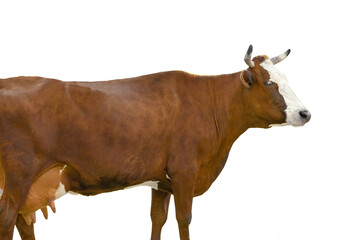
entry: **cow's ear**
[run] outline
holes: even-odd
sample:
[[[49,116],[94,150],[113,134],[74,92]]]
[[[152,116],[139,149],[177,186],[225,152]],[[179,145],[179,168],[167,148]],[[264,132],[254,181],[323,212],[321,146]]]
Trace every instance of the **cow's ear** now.
[[[242,83],[246,88],[250,88],[253,84],[253,79],[251,73],[247,70],[243,70],[245,71],[242,71],[240,75],[240,79]]]

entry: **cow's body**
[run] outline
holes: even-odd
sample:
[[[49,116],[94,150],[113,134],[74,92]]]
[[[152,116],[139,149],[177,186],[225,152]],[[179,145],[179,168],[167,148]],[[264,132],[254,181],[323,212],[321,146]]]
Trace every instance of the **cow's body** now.
[[[151,214],[153,222],[152,239],[159,239],[162,225],[165,224],[170,193],[174,195],[181,239],[188,239],[188,228],[191,218],[191,208],[192,198],[205,192],[220,173],[225,163],[232,144],[247,128],[254,127],[268,127],[272,124],[282,124],[286,117],[283,109],[270,120],[252,117],[259,107],[244,97],[249,89],[243,86],[242,72],[217,76],[200,76],[178,71],[171,71],[129,79],[98,82],[64,82],[56,80],[36,77],[21,77],[0,80],[0,143],[1,149],[0,176],[0,188],[5,189],[0,204],[0,223],[2,227],[0,239],[11,239],[12,229],[18,213],[23,215],[28,225],[21,223],[21,217],[16,221],[20,232],[31,231],[35,210],[42,209],[46,217],[46,204],[54,210],[54,200],[69,191],[87,195],[95,195],[100,193],[123,189],[138,184],[147,183],[153,187],[152,208]]]
[[[211,178],[199,177],[196,182],[195,193],[199,195],[206,191],[221,170],[212,166],[216,162],[224,162],[232,143],[246,128],[240,129],[232,128],[232,136],[217,126],[224,126],[226,106],[223,95],[231,96],[231,86],[224,77],[202,77],[182,72],[166,72],[137,78],[130,80],[119,80],[103,82],[63,82],[51,79],[28,77],[20,77],[1,81],[0,109],[2,122],[1,139],[12,142],[22,136],[21,149],[28,148],[35,153],[34,165],[44,171],[53,166],[66,165],[63,172],[71,181],[63,180],[67,190],[86,195],[91,195],[121,189],[148,181],[157,181],[161,190],[171,191],[171,178],[178,164],[177,156],[194,149],[201,150],[196,152],[197,162],[192,161],[188,165],[197,164],[200,171]],[[230,81],[236,74],[226,76]],[[221,85],[227,85],[229,89],[221,89]],[[207,91],[195,91],[200,88]],[[224,94],[218,90],[226,90]],[[14,131],[19,132],[14,137]],[[27,89],[21,89],[25,85]]]

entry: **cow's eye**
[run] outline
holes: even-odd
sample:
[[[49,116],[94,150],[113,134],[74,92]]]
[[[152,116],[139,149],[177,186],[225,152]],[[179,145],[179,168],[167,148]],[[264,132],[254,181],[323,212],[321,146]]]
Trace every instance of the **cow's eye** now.
[[[270,86],[274,84],[273,83],[272,81],[268,81],[264,83],[266,86]]]

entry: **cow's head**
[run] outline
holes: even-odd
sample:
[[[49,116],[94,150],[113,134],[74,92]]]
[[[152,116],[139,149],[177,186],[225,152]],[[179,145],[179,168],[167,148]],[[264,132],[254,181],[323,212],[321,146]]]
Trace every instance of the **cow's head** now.
[[[310,120],[311,114],[302,104],[291,89],[285,76],[274,65],[285,59],[290,54],[290,49],[278,56],[270,59],[270,58],[264,55],[251,59],[252,45],[250,45],[245,57],[245,61],[249,67],[248,69],[240,73],[240,79],[242,83],[246,88],[247,102],[251,110],[250,116],[252,120],[252,125],[258,127],[268,127],[276,125],[283,125],[302,126]]]

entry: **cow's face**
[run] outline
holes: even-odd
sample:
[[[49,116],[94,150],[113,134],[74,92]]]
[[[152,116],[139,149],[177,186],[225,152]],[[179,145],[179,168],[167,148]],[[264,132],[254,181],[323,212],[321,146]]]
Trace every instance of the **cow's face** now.
[[[247,103],[251,112],[249,113],[252,120],[252,124],[257,127],[270,127],[276,125],[285,125],[302,126],[309,121],[311,116],[309,111],[303,106],[291,89],[285,76],[274,65],[286,58],[290,52],[290,50],[274,58],[270,59],[266,56],[258,56],[251,60],[252,45],[250,47],[245,57],[245,61],[249,66],[249,68],[240,74],[240,79],[246,88],[246,95]]]

